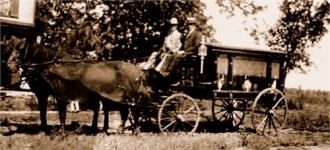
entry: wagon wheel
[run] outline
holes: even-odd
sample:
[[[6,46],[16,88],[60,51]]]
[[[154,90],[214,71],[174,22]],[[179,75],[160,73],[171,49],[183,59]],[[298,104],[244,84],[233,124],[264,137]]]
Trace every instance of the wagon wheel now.
[[[191,97],[185,94],[184,94],[178,93],[180,94],[174,94],[167,98],[162,104],[158,112],[158,123],[160,131],[164,133],[165,132],[182,132],[191,133],[195,132],[198,126],[200,118],[200,110],[198,106],[196,101]]]
[[[275,133],[283,127],[286,121],[287,115],[288,106],[287,105],[287,101],[284,96],[282,92],[280,90],[271,88],[267,88],[260,92],[255,99],[255,100],[252,107],[252,123],[254,128],[257,132],[261,132],[262,134],[266,133],[267,134]]]
[[[234,99],[223,99],[219,100],[213,100],[212,103],[212,116],[214,121],[218,121],[222,123],[227,123],[225,124],[229,126],[227,127],[234,129],[238,128],[239,125],[242,124],[243,120],[244,120],[245,116],[246,105],[244,101],[238,101]]]

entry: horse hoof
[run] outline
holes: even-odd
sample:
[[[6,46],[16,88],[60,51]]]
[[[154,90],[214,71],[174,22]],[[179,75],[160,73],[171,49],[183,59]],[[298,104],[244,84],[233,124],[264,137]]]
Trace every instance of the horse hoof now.
[[[48,127],[46,126],[48,125],[42,124],[40,126],[40,130],[42,131],[46,131]]]
[[[90,133],[91,134],[96,135],[99,131],[99,129],[97,128],[93,128],[89,131]]]
[[[103,127],[102,132],[107,134],[111,132],[107,131],[110,129],[108,128],[104,128]]]
[[[138,136],[140,135],[140,129],[138,128],[136,129],[134,129],[132,133],[133,135]]]
[[[121,125],[120,125],[118,129],[117,128],[117,133],[120,134],[124,134],[125,131],[125,127]]]

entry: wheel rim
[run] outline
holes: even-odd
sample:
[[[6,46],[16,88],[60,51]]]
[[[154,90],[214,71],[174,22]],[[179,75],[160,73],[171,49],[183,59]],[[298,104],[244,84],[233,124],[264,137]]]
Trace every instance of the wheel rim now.
[[[244,113],[245,107],[244,103],[243,101],[239,101],[232,99],[228,99],[224,100],[219,100],[215,101],[215,99],[212,103],[212,113],[214,121],[217,121],[221,123],[225,123],[227,124],[229,128],[237,128],[243,121],[245,117],[245,111]]]
[[[252,123],[255,130],[260,133],[265,134],[270,134],[275,133],[282,129],[286,122],[287,114],[287,102],[282,92],[277,89],[267,88],[258,94],[253,104],[252,113]]]
[[[200,110],[195,100],[189,96],[184,94],[174,94],[166,99],[161,106],[161,107],[158,114],[158,123],[160,131],[164,133],[165,132],[179,132],[192,133],[196,131],[200,118]]]

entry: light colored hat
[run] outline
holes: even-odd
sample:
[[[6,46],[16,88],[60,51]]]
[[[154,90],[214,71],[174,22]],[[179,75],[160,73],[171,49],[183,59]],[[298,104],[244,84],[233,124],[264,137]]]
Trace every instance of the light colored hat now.
[[[178,22],[177,18],[171,18],[170,20],[170,24],[175,25],[179,24],[178,23]]]
[[[194,17],[191,17],[187,18],[187,23],[190,24],[195,24],[196,23],[196,19]]]

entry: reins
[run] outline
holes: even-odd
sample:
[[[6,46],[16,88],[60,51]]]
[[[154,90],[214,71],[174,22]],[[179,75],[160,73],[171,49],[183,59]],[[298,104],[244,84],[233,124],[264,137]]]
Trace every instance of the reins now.
[[[87,59],[77,60],[67,60],[59,59],[56,59],[52,60],[40,63],[22,63],[21,66],[32,67],[44,66],[48,65],[57,64],[72,63],[88,62],[96,62],[99,60],[91,60],[93,59],[89,60],[88,59],[86,60]]]

